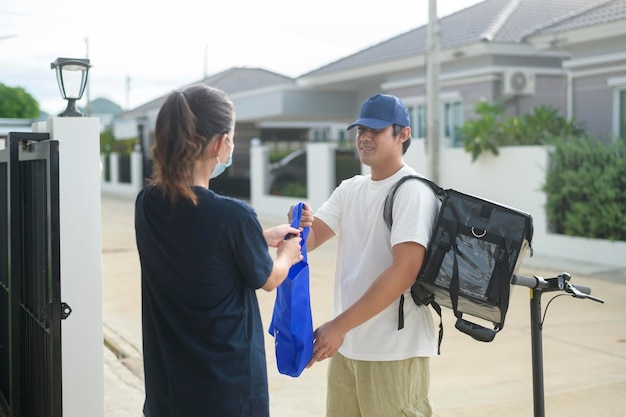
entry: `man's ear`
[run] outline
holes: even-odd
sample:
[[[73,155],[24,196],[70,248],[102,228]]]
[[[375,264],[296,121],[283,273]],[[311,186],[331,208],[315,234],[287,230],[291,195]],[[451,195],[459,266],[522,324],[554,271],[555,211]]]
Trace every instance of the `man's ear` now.
[[[410,138],[411,134],[411,128],[407,126],[408,127],[404,127],[401,132],[400,135],[401,140],[403,143]]]

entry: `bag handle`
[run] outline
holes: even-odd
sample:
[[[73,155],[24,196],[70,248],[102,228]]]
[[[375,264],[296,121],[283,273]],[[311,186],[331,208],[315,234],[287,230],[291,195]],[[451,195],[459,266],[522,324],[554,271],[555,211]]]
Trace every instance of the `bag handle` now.
[[[292,207],[291,215],[291,227],[299,229],[302,216],[302,212],[305,206],[304,202],[299,202]],[[301,251],[303,255],[303,261],[307,262],[306,241],[311,227],[306,226],[308,227],[304,227],[300,234],[301,240],[300,245],[302,250]],[[288,234],[285,237],[285,241],[293,236],[293,234]]]

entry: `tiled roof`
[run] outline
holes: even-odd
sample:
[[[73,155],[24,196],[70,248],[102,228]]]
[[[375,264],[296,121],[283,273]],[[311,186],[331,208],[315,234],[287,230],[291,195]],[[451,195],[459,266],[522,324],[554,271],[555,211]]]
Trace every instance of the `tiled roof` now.
[[[372,46],[303,75],[306,76],[338,71],[349,68],[424,54],[427,47],[427,24]],[[512,0],[487,0],[440,19],[440,44],[442,49],[477,42],[491,22],[492,17]]]
[[[295,82],[292,78],[260,68],[233,67],[188,85],[203,83],[207,85],[221,89],[230,95],[242,91],[247,91],[276,85],[291,84]],[[165,95],[141,105],[123,114],[121,118],[131,118],[144,113],[148,110],[160,108],[167,95]],[[183,89],[189,85],[180,88]]]
[[[576,27],[600,23],[614,19],[624,18],[626,11],[626,0],[486,0],[440,19],[440,48],[444,50],[481,42],[506,43],[523,43],[526,37],[538,31],[563,30],[569,26]],[[300,77],[316,76],[352,68],[416,56],[425,54],[427,49],[427,24],[316,69]]]
[[[518,43],[523,42],[526,35],[533,32],[536,28],[541,27],[562,17],[588,8],[590,4],[598,3],[605,0],[597,0],[593,1],[587,0],[519,0],[511,3],[517,3],[515,8],[501,28],[493,37],[491,41],[497,43]]]
[[[222,89],[230,95],[239,92],[252,90],[282,84],[293,84],[294,80],[292,78],[260,68],[234,67],[199,81],[197,83],[202,83]]]
[[[626,0],[606,0],[591,5],[587,8],[579,11],[579,12],[564,16],[560,19],[554,21],[542,28],[537,28],[531,35],[540,35],[565,31],[605,23],[626,19]]]

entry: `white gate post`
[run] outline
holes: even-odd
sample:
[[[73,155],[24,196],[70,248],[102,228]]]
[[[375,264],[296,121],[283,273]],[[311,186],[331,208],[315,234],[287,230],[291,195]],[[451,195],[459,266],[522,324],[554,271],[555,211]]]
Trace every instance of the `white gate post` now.
[[[308,200],[314,210],[318,208],[328,199],[335,187],[336,176],[335,173],[335,150],[337,147],[336,143],[330,142],[323,142],[319,143],[307,143],[307,184]]]
[[[50,138],[59,141],[59,195],[61,300],[71,306],[72,312],[61,324],[63,417],[104,417],[103,321],[102,302],[101,211],[99,136],[99,119],[88,117],[51,117],[48,121],[34,124],[33,131],[50,133]]]

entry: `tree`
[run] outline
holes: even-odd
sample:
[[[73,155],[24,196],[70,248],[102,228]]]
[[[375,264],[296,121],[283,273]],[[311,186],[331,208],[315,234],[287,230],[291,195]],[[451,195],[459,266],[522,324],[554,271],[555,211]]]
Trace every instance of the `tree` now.
[[[40,113],[41,113],[38,102],[27,92],[22,87],[10,87],[0,82],[0,118],[22,118],[33,119],[39,117]]]

